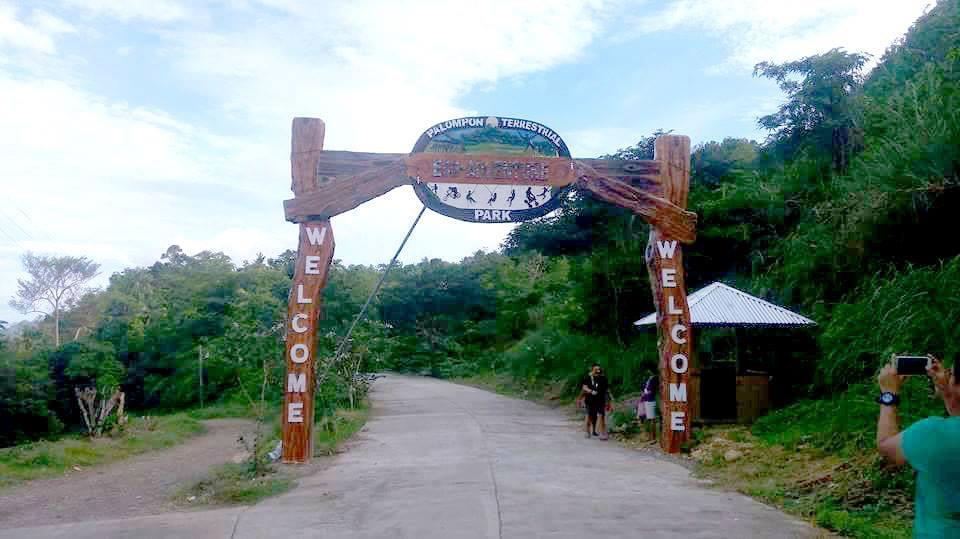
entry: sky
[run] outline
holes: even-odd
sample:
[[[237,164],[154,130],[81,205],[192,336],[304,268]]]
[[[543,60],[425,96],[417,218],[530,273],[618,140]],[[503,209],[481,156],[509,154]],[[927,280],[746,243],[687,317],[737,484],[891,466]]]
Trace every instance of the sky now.
[[[784,98],[772,81],[752,77],[753,66],[760,61],[784,62],[838,47],[880,56],[934,0],[554,0],[550,2],[366,0],[0,0],[0,320],[16,321],[28,318],[7,305],[24,275],[20,260],[23,253],[86,256],[102,265],[94,286],[105,287],[111,274],[126,267],[150,265],[173,243],[191,255],[202,250],[223,251],[238,262],[296,247],[298,227],[283,220],[282,200],[290,198],[290,120],[298,115],[326,121],[325,149],[408,153],[422,131],[443,120],[474,114],[527,118],[550,126],[564,138],[574,157],[592,157],[631,145],[659,128],[690,136],[695,144],[729,136],[764,139],[756,117],[772,112]],[[332,220],[338,258],[349,264],[387,263],[421,206],[411,188],[403,187]],[[512,225],[461,222],[427,211],[400,259],[407,263],[435,257],[456,261],[478,250],[496,250]]]

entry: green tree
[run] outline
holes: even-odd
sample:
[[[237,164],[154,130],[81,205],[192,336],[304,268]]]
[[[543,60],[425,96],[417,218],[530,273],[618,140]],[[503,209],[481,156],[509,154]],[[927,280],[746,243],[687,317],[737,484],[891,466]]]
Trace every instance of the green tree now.
[[[48,375],[46,363],[41,361],[20,360],[9,350],[0,350],[0,447],[30,440],[35,438],[58,433],[64,427],[49,405],[52,394],[52,384]]]
[[[52,316],[54,320],[54,343],[58,348],[61,342],[60,333],[60,323],[63,310],[72,307],[89,289],[85,286],[98,272],[100,265],[84,257],[74,257],[70,256],[52,257],[37,255],[28,252],[22,256],[22,263],[30,278],[26,280],[18,278],[18,289],[14,298],[10,301],[10,305],[24,314],[37,313]]]
[[[863,68],[870,56],[859,53],[849,53],[838,47],[826,53],[779,64],[760,62],[754,68],[754,75],[773,79],[788,97],[775,113],[758,118],[760,126],[770,131],[770,140],[785,157],[792,157],[805,148],[815,151],[825,151],[835,171],[846,171],[850,158],[858,144],[860,124],[860,109],[855,98],[864,78]]]

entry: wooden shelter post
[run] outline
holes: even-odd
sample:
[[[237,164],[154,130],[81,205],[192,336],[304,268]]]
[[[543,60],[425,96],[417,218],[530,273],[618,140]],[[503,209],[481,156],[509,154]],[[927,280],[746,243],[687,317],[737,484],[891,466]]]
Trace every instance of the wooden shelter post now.
[[[661,445],[664,451],[671,453],[679,452],[682,446],[691,439],[691,416],[689,402],[693,396],[690,385],[690,373],[693,356],[693,337],[686,291],[681,241],[653,222],[645,254],[657,315],[662,428]],[[689,189],[690,157],[690,139],[685,136],[659,136],[655,142],[655,160],[660,163],[661,197],[682,209],[686,208]]]
[[[282,415],[282,461],[286,463],[307,463],[312,456],[313,439],[315,375],[316,367],[317,326],[321,310],[322,292],[326,283],[335,247],[332,229],[328,218],[311,216],[299,221],[299,239],[298,254],[289,298],[286,325],[284,400]],[[317,165],[322,151],[325,128],[321,119],[295,118],[293,122],[291,151],[292,189],[297,197],[317,189]]]

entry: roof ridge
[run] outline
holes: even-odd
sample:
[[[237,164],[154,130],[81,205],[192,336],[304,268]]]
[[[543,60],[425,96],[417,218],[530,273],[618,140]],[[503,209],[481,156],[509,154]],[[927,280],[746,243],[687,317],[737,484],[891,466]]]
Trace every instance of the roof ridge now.
[[[786,308],[736,288],[718,281],[716,282],[750,300],[753,300],[762,304],[793,316],[797,316],[810,321],[813,322],[813,321],[799,313],[796,313]]]
[[[720,287],[715,285],[724,285],[720,281],[716,281],[704,287],[703,287],[692,293],[688,296],[688,308],[698,303],[710,295],[714,292]],[[696,296],[692,302],[689,301],[690,296]]]
[[[791,326],[816,325],[815,321],[799,313],[794,312],[787,308],[773,303],[720,281],[715,281],[688,295],[688,307],[694,324],[729,323],[736,326],[735,322],[720,322],[725,319],[731,320],[727,315],[734,314],[733,311],[727,312],[728,303],[730,308],[736,310],[735,304],[741,304],[747,312],[752,311],[752,314],[746,315],[746,320],[759,317],[760,320],[749,322],[744,321],[743,324],[763,324],[762,318],[780,319],[769,324]],[[635,322],[636,325],[656,323],[656,311]],[[726,291],[714,300],[704,299],[712,297],[717,290]],[[701,315],[695,315],[693,310],[702,311]],[[706,322],[715,318],[717,322]],[[737,319],[739,315],[734,315],[732,319]],[[722,311],[715,311],[718,307]],[[763,311],[769,314],[764,315]]]

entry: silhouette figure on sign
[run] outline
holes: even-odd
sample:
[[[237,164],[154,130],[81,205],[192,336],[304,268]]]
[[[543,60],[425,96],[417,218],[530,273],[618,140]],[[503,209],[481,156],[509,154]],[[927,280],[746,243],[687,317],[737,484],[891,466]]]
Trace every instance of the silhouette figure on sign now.
[[[516,197],[516,191],[515,189],[511,189],[511,193],[507,200],[508,204],[508,207],[512,207],[512,204]]]
[[[529,208],[535,208],[538,204],[536,197],[532,191],[532,187],[527,187],[525,194],[525,201]]]
[[[445,201],[449,198],[457,199],[461,196],[456,186],[449,186],[445,194],[444,199]]]
[[[543,190],[538,196],[544,200],[549,192],[549,188],[547,187],[543,187]]]
[[[471,204],[475,204],[476,202],[472,195],[473,195],[473,191],[469,189],[466,196],[466,200],[470,202]]]
[[[488,200],[487,201],[487,206],[493,206],[493,203],[497,201],[497,193],[495,190]]]

